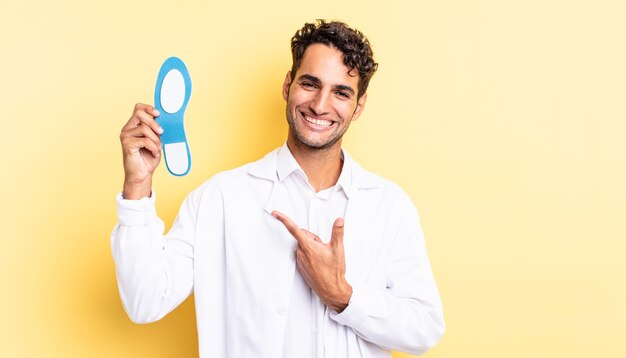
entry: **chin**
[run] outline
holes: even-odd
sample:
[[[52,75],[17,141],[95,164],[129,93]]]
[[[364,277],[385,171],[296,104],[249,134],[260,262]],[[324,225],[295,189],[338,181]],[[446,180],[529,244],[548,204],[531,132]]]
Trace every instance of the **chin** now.
[[[328,140],[321,141],[309,140],[305,139],[307,138],[296,137],[297,141],[302,144],[309,148],[313,149],[322,150],[331,148],[339,143],[341,138],[339,138]]]

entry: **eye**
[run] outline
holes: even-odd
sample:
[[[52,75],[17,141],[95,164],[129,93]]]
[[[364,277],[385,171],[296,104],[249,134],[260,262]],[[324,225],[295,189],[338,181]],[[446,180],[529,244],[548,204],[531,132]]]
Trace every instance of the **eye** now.
[[[350,96],[347,92],[339,91],[335,93],[340,97],[344,99],[349,99],[350,97]]]
[[[306,81],[301,83],[301,86],[308,89],[312,89],[316,88],[316,86],[315,84],[311,82]]]

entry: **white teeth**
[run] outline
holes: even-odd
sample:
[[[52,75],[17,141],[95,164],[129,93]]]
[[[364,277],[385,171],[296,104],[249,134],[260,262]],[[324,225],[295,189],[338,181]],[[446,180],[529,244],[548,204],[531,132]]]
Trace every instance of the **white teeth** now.
[[[332,125],[332,121],[316,119],[308,117],[309,116],[304,116],[304,118],[307,122],[322,126],[327,127],[331,125]]]

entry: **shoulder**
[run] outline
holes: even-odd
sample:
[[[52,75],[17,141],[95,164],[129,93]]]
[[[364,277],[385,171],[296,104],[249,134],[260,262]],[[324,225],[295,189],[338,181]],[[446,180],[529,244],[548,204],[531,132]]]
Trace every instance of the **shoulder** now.
[[[417,211],[411,198],[405,190],[398,184],[376,173],[366,170],[359,164],[352,159],[352,168],[354,185],[359,194],[365,196],[374,196],[380,198],[380,204],[388,208],[392,208],[395,210],[408,211],[417,214]]]
[[[378,174],[365,169],[358,163],[354,160],[352,160],[352,168],[354,184],[356,188],[365,190],[370,189],[378,189],[387,195],[391,195],[405,198],[409,198],[407,193],[396,183]]]
[[[364,169],[359,165],[353,162],[354,179],[357,184],[357,189],[354,196],[358,201],[360,209],[369,224],[383,228],[389,238],[389,245],[400,248],[405,248],[408,242],[417,238],[418,241],[424,241],[419,213],[411,198],[405,190],[396,183],[382,176]]]

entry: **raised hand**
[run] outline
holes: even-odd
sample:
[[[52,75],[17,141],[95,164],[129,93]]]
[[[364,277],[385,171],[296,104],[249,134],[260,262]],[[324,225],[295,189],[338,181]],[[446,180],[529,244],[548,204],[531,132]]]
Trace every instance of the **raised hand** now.
[[[150,196],[152,183],[152,176],[161,159],[161,146],[160,135],[164,132],[155,119],[160,113],[152,106],[139,103],[136,104],[132,115],[121,131],[120,138],[123,154],[123,160],[125,176],[124,185],[124,198],[129,199],[140,199],[141,197]]]

